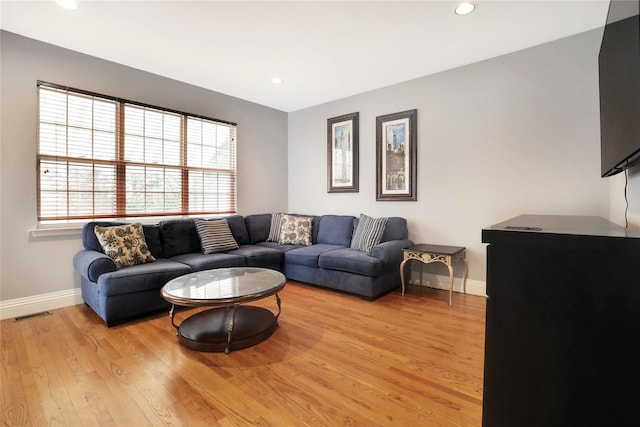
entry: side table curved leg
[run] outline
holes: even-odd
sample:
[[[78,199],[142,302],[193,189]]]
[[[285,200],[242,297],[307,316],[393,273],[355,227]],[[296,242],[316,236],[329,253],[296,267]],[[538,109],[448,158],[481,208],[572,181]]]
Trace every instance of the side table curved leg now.
[[[451,263],[446,263],[446,264],[449,271],[450,278],[449,297],[449,305],[452,306],[452,293],[454,281],[454,272]]]
[[[468,264],[466,258],[467,257],[463,257],[464,270],[463,277],[463,289],[465,294],[467,293],[466,289],[466,285],[468,272]]]
[[[405,259],[401,262],[400,266],[400,270],[401,282],[402,288],[401,295],[404,296],[405,292],[405,284],[404,269],[405,265],[409,259]]]

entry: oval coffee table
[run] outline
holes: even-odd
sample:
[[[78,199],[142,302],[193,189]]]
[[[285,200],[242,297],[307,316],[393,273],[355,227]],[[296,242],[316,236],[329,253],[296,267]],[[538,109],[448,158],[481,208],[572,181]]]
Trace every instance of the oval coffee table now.
[[[281,312],[281,300],[277,293],[284,288],[286,279],[282,273],[269,269],[249,267],[234,267],[208,270],[187,274],[171,280],[161,290],[162,297],[173,305],[170,311],[171,321],[181,344],[190,349],[209,352],[229,352],[258,344],[270,337],[278,325],[278,318]],[[174,323],[175,305],[195,307],[204,306],[216,307],[187,317],[179,326]],[[261,307],[242,305],[240,304],[265,298],[275,294],[278,310],[276,316],[269,310]]]

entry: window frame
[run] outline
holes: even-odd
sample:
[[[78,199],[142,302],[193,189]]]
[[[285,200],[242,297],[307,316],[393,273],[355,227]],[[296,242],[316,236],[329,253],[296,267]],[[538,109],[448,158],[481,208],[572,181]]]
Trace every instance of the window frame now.
[[[78,224],[92,220],[104,220],[121,221],[161,219],[180,217],[209,216],[236,214],[238,197],[237,172],[237,124],[232,122],[101,94],[42,81],[37,81],[37,121],[36,152],[37,220],[38,228],[43,228]],[[115,103],[115,155],[113,160],[101,159],[92,154],[90,158],[77,158],[69,156],[68,149],[70,145],[68,132],[69,126],[69,117],[65,116],[65,155],[55,154],[43,154],[41,130],[41,93],[43,89],[97,99]],[[67,171],[71,162],[88,164],[94,169],[96,165],[105,164],[114,166],[115,184],[113,210],[109,213],[95,214],[96,176],[92,173],[91,181],[92,189],[91,213],[87,212],[77,215],[71,215],[69,197],[73,192],[69,183],[71,174],[66,175],[67,184],[63,189],[50,191],[50,194],[64,193],[66,197],[66,215],[43,215],[43,191],[41,166],[43,161],[58,162],[66,165]],[[125,159],[125,112],[128,106],[180,117],[179,164],[149,163],[142,161],[129,161]],[[161,171],[174,170],[180,171],[180,208],[176,211],[148,211],[145,203],[144,212],[127,212],[126,198],[127,194],[127,167],[154,168]],[[228,128],[228,139],[224,141],[228,147],[220,151],[227,153],[228,163],[227,167],[189,166],[188,152],[190,143],[188,139],[188,123],[192,119],[214,127],[218,131],[220,127]],[[203,185],[202,200],[206,196],[215,201],[216,209],[201,206],[197,211],[189,205],[190,193],[189,176],[192,171],[222,177],[224,193],[209,192]],[[160,193],[163,197],[169,192],[165,189]],[[92,121],[91,132],[95,132],[95,126]],[[64,103],[68,110],[68,97]],[[219,200],[223,201],[224,206],[220,206]],[[220,194],[226,195],[221,199]]]

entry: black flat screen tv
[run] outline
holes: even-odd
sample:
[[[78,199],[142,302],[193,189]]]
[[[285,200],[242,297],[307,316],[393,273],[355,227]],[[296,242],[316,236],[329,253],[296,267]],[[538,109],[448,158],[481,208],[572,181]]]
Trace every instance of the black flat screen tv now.
[[[598,59],[599,67],[601,147],[601,176],[606,177],[614,175],[640,162],[640,0],[611,0]]]

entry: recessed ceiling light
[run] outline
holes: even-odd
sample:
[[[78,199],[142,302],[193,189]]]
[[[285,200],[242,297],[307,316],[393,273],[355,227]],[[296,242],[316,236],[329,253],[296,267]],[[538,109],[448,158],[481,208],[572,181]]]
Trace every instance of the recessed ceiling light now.
[[[474,3],[468,2],[462,2],[454,10],[455,14],[460,15],[465,15],[470,13],[474,11],[475,7],[476,7]]]
[[[275,78],[271,78],[273,79],[271,80],[274,85],[278,85],[282,83],[282,79],[277,77],[273,77]]]
[[[78,5],[76,0],[55,0],[56,3],[60,6],[66,9],[73,10],[77,9]]]

